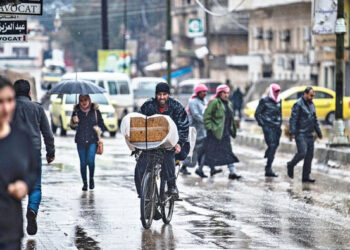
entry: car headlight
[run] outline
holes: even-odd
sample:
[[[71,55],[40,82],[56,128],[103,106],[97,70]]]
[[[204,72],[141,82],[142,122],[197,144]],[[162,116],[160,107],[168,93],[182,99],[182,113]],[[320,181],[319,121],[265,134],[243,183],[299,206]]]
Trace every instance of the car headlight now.
[[[66,116],[72,116],[72,113],[74,112],[70,111],[65,111]]]
[[[113,112],[108,112],[107,114],[107,118],[114,118],[115,117],[115,113]]]

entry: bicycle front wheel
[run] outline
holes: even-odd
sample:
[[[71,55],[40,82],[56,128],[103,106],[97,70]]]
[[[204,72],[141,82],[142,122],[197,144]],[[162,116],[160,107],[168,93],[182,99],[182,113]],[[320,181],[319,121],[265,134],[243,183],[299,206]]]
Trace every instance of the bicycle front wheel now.
[[[163,184],[162,185],[162,203],[161,207],[162,219],[165,224],[169,224],[172,218],[173,213],[174,209],[174,201],[173,197],[169,194],[167,184],[165,183]]]
[[[140,201],[141,219],[142,224],[145,229],[149,229],[151,226],[153,219],[154,215],[155,199],[155,187],[154,182],[152,179],[152,173],[150,172],[146,172],[143,179],[142,184],[142,192]]]

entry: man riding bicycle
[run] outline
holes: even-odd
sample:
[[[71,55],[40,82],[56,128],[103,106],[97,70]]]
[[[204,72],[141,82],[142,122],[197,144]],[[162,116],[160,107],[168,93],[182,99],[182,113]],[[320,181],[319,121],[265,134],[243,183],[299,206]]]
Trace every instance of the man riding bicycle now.
[[[189,128],[189,123],[187,114],[182,104],[174,99],[169,97],[170,93],[170,89],[168,83],[158,83],[156,87],[156,97],[148,100],[141,106],[141,113],[147,116],[151,116],[156,114],[169,115],[175,123],[178,129],[179,141],[175,147],[175,151],[166,151],[162,165],[163,176],[165,177],[168,184],[168,187],[170,194],[177,198],[179,197],[178,190],[176,186],[175,165],[175,155],[181,152],[188,140]],[[141,193],[141,182],[147,167],[147,156],[143,152],[140,156],[135,169],[135,183],[139,197]]]

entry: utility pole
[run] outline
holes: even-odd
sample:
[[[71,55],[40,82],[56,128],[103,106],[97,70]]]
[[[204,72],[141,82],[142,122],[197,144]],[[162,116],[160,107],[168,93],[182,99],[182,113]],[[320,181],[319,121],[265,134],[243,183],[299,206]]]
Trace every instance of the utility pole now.
[[[105,50],[109,49],[109,44],[108,27],[108,0],[101,0],[101,10],[102,28],[102,48]]]
[[[337,11],[337,19],[335,28],[336,38],[336,103],[334,129],[334,134],[330,146],[349,146],[349,140],[347,136],[345,136],[344,132],[345,128],[343,118],[343,108],[344,76],[344,35],[346,31],[344,16],[344,0],[338,0]]]
[[[171,12],[171,0],[167,0],[167,28],[166,39],[165,47],[167,59],[167,79],[169,87],[171,87],[171,76],[172,70],[171,66],[172,64],[171,52],[173,47],[172,42],[172,31]]]
[[[210,16],[208,12],[205,12],[205,26],[206,30],[205,34],[206,38],[206,45],[208,50],[208,54],[206,57],[206,62],[205,73],[207,78],[210,78],[210,67],[211,69],[210,62],[211,53],[210,46]],[[205,0],[205,8],[208,9],[209,9],[209,5],[208,0]]]
[[[126,71],[126,51],[127,35],[127,0],[124,0],[124,13],[123,18],[124,26],[123,43],[123,47],[124,59],[123,68],[124,74]]]

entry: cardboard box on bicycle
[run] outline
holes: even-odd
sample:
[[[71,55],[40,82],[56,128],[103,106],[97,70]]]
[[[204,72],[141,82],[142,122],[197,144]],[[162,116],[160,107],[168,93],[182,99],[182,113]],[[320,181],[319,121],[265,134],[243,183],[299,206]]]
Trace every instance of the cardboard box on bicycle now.
[[[147,118],[147,127],[146,124],[146,119],[142,117],[130,117],[130,137],[127,139],[131,142],[146,142],[146,126],[147,128],[147,142],[158,142],[162,141],[166,138],[169,133],[170,127],[168,121],[165,117],[160,116],[158,117],[151,117]]]
[[[130,149],[130,150],[141,149],[141,150],[159,148],[171,149],[175,146],[179,139],[178,133],[176,125],[170,116],[158,114],[153,115],[147,117],[147,143],[146,140],[146,116],[142,114],[138,113],[130,113],[123,118],[120,128],[121,134],[125,137],[126,143]]]

